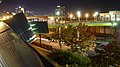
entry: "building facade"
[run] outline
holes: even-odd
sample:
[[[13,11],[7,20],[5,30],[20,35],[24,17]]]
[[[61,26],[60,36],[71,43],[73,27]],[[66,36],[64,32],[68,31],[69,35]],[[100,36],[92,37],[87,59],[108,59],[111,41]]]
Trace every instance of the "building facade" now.
[[[100,19],[103,21],[120,21],[120,11],[110,11],[107,13],[100,13]]]

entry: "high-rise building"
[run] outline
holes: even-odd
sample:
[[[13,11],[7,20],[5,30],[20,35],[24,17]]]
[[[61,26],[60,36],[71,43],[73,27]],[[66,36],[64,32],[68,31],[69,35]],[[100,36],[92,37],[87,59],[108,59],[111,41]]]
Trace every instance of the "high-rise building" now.
[[[65,23],[65,7],[63,6],[57,6],[55,10],[55,14],[54,19],[55,17],[55,22],[64,23]]]
[[[15,8],[15,12],[18,13],[22,12],[25,13],[25,11],[23,7],[19,6],[18,8]]]
[[[58,16],[65,16],[65,7],[63,6],[57,6],[55,10],[55,15]]]

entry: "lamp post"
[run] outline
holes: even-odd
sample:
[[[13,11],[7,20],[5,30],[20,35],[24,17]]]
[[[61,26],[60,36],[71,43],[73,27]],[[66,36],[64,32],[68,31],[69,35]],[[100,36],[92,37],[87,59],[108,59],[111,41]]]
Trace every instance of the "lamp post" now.
[[[73,14],[70,14],[69,16],[72,22],[73,16]]]
[[[97,20],[95,19],[96,15],[94,14],[93,13],[94,21]]]
[[[97,19],[94,20],[98,21],[97,20],[98,15],[99,13],[100,12],[96,12],[94,13],[95,17],[93,17]]]
[[[79,11],[77,11],[78,21],[79,22],[80,22],[81,14],[81,12]]]
[[[86,20],[87,22],[88,20],[89,14],[87,13],[85,14]]]
[[[100,12],[96,12],[93,14],[94,20],[95,21],[97,21],[97,17],[99,13]]]
[[[62,16],[61,18],[62,15],[60,10],[59,9],[56,13],[57,18],[58,16],[57,21],[54,22],[57,22],[58,26],[61,22],[62,20]],[[62,48],[61,45],[61,27],[58,27],[57,29],[59,41],[60,50]],[[60,9],[60,6],[58,6],[56,7]]]
[[[70,20],[72,24],[73,15],[74,14],[70,14],[70,16],[69,14]]]

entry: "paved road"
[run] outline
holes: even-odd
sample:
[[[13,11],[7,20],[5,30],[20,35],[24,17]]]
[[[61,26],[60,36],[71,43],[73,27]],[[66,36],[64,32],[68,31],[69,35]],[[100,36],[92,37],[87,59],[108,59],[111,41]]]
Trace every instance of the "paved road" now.
[[[48,57],[51,53],[51,51],[45,49],[37,46],[32,45],[32,47],[36,50],[38,50],[36,51],[42,55],[42,56],[48,60],[56,67],[60,67],[57,63]],[[52,46],[53,49],[60,49],[59,43],[55,42],[47,41],[43,40],[41,42],[43,46],[43,44],[47,45]],[[64,45],[64,47],[63,45],[61,49],[64,50],[70,49],[70,47]],[[39,45],[40,43],[39,39],[38,39],[33,42],[36,42],[32,44],[35,44]]]
[[[60,49],[60,47],[59,44],[60,43],[48,41],[42,40],[41,41],[42,44],[53,46],[51,47],[55,49]],[[62,45],[62,49],[61,47],[62,50],[66,50],[71,48],[68,46]],[[39,43],[40,43],[39,39],[38,39],[34,42]]]

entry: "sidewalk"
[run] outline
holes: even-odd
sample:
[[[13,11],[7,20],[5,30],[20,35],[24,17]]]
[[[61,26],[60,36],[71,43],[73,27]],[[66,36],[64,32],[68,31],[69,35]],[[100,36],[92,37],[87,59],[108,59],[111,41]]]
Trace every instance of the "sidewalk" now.
[[[59,43],[56,42],[44,41],[42,39],[41,43],[45,45],[52,46],[53,49],[60,49]],[[62,45],[61,49],[63,50],[67,50],[71,48],[68,46]],[[39,40],[34,41],[35,43],[39,44],[40,43]]]
[[[53,51],[59,49],[60,49],[59,43],[55,42],[43,41],[42,39],[41,43],[42,43],[40,46],[40,42],[41,41],[37,40],[33,42],[31,46],[40,54],[53,64],[55,67],[61,67],[61,66],[57,64],[59,63],[57,63],[47,56],[49,55],[50,56],[52,52]],[[62,49],[61,47],[62,50],[67,50],[71,48],[68,46],[62,45]]]

